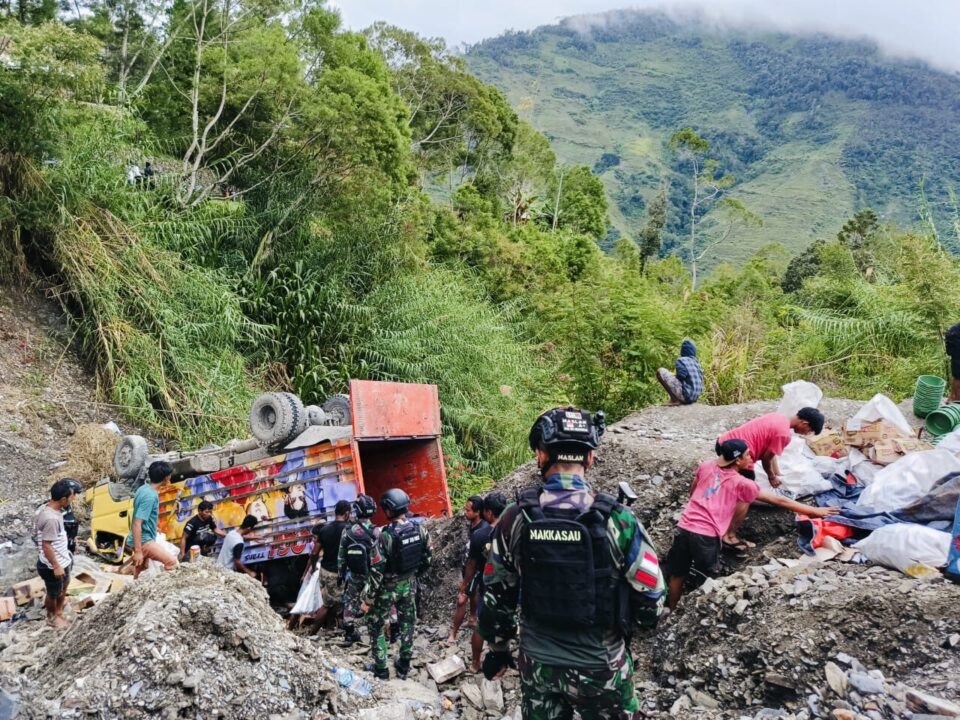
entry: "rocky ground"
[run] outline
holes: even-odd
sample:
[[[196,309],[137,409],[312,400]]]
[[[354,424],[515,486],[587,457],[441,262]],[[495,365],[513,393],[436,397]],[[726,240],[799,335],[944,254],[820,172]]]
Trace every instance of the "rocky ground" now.
[[[456,654],[469,665],[469,631],[462,632],[455,647],[444,646],[466,537],[466,521],[461,516],[431,523],[436,565],[426,584],[411,679],[381,683],[362,671],[369,646],[344,647],[339,631],[323,631],[317,637],[287,631],[255,581],[208,566],[192,566],[136,583],[81,614],[65,634],[27,618],[0,624],[0,720],[19,710],[18,718],[254,718],[272,720],[431,718],[478,720],[519,718],[519,681],[514,671],[495,684],[466,672],[437,687],[425,666]],[[760,507],[752,511],[741,534],[758,546],[744,555],[725,557],[725,576],[686,596],[677,613],[665,619],[657,630],[635,639],[636,683],[647,717],[773,718],[858,720],[960,714],[960,587],[940,579],[920,581],[880,567],[801,561],[790,514]],[[27,533],[32,514],[74,443],[74,455],[96,456],[104,437],[89,427],[117,418],[96,401],[95,384],[63,345],[69,337],[50,307],[28,297],[6,297],[0,303],[0,494],[0,585],[7,586],[36,559]],[[591,479],[596,487],[615,492],[618,481],[629,481],[639,497],[634,507],[662,555],[667,550],[696,465],[712,455],[713,440],[724,430],[777,407],[776,402],[758,402],[735,406],[651,407],[610,427]],[[537,480],[536,468],[529,462],[499,484],[508,497]],[[860,402],[827,399],[820,405],[835,426],[857,412]],[[97,475],[95,463],[69,465],[70,473]],[[355,673],[344,688],[331,673],[334,666]]]

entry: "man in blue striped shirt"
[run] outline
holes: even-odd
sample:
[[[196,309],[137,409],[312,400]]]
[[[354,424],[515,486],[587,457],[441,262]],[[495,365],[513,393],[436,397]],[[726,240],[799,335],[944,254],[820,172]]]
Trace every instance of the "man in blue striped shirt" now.
[[[681,345],[681,353],[675,364],[675,374],[671,373],[665,368],[658,368],[656,377],[672,399],[670,404],[694,404],[704,390],[704,377],[702,368],[696,356],[696,347],[692,340],[685,338]]]

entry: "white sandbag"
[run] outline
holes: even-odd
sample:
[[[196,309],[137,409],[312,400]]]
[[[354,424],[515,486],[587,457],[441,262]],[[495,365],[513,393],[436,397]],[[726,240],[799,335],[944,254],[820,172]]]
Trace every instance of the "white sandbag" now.
[[[881,420],[885,420],[898,428],[908,436],[914,436],[914,430],[896,404],[883,394],[878,393],[868,402],[848,421],[847,426],[849,430],[861,430],[863,424]]]
[[[777,413],[790,417],[794,416],[802,407],[817,407],[822,399],[823,393],[816,384],[803,380],[799,380],[782,385],[783,397],[777,409]]]
[[[833,485],[821,475],[815,466],[812,459],[807,456],[808,447],[801,437],[794,435],[791,441],[778,459],[781,482],[780,489],[793,498],[816,493],[831,489]],[[757,477],[757,481],[763,489],[770,489],[769,480],[761,464],[758,460],[754,468]]]
[[[943,436],[937,445],[938,449],[943,449],[955,454],[960,453],[960,428],[959,428]]]
[[[950,533],[913,523],[898,523],[884,526],[874,531],[867,537],[852,546],[872,562],[884,565],[905,572],[910,566],[920,564],[936,568],[946,566],[951,539]]]
[[[302,615],[311,614],[319,610],[323,605],[320,578],[320,571],[315,571],[310,574],[307,579],[303,582],[299,591],[296,603],[289,613],[293,615]]]
[[[868,457],[857,448],[851,447],[846,458],[849,470],[854,476],[860,485],[865,487],[870,485],[875,479],[877,473],[881,471],[884,467],[870,461]]]
[[[899,460],[877,472],[873,480],[859,497],[857,504],[872,508],[877,511],[890,511],[899,509],[920,498],[928,492],[936,481],[953,472],[960,472],[960,460],[949,451],[938,449],[909,453]]]

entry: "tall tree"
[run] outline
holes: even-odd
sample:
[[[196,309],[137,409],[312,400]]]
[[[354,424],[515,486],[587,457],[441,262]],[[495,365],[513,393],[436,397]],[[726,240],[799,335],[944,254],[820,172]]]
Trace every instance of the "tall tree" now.
[[[501,93],[468,73],[464,59],[450,52],[442,39],[426,39],[408,31],[379,21],[365,32],[370,44],[381,53],[391,71],[393,88],[408,105],[407,124],[410,130],[413,151],[423,171],[448,171],[452,183],[459,170],[459,182],[470,172],[483,173],[489,165],[507,157],[514,141],[517,118]]]
[[[641,273],[645,273],[647,262],[659,254],[662,244],[662,237],[667,217],[667,186],[664,182],[661,186],[656,195],[647,208],[647,223],[639,234],[638,248],[640,257],[640,267]]]
[[[564,228],[589,235],[596,241],[602,240],[607,234],[607,200],[602,181],[592,173],[589,167],[580,165],[565,169],[563,173],[554,176],[550,196],[556,200],[552,210],[551,226],[555,229]]]
[[[674,133],[668,145],[681,161],[689,165],[692,190],[689,213],[690,230],[688,252],[692,283],[695,290],[698,280],[698,264],[710,250],[729,240],[737,226],[744,224],[757,224],[760,220],[741,203],[725,196],[736,180],[730,173],[717,178],[716,173],[719,169],[719,163],[708,156],[712,145],[692,128],[688,127]],[[705,243],[698,236],[698,230],[704,215],[712,208],[721,204],[725,212],[722,232]]]

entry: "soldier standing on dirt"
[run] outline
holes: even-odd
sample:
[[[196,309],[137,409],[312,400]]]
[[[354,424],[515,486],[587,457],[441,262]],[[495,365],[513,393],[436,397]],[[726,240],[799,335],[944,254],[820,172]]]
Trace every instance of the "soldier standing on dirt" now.
[[[381,555],[379,561],[371,563],[369,582],[369,595],[374,599],[368,608],[368,622],[374,662],[371,669],[375,677],[388,680],[387,653],[388,647],[384,627],[393,606],[397,610],[400,638],[400,650],[395,666],[398,677],[405,679],[410,669],[416,620],[415,579],[429,568],[432,556],[428,533],[421,523],[415,523],[406,517],[410,501],[406,493],[394,487],[383,494],[379,503],[390,521],[382,530],[380,539]]]
[[[585,480],[604,429],[603,417],[571,407],[553,409],[539,417],[528,435],[543,477],[543,487],[529,489],[505,510],[495,530],[490,556],[484,574],[485,595],[478,628],[490,647],[481,665],[486,678],[492,679],[514,664],[509,645],[516,635],[518,606],[520,611],[518,659],[522,694],[522,714],[527,720],[570,719],[576,709],[582,719],[639,717],[640,705],[632,684],[633,664],[627,640],[635,627],[655,627],[662,610],[665,586],[655,550],[639,520],[613,496],[592,491]]]
[[[374,526],[370,519],[376,512],[376,503],[373,498],[367,495],[360,495],[353,505],[354,523],[342,533],[337,563],[339,577],[346,585],[343,595],[345,640],[349,644],[359,642],[361,638],[354,622],[363,615],[362,607],[372,602],[368,588],[371,564],[380,561],[380,530]]]

